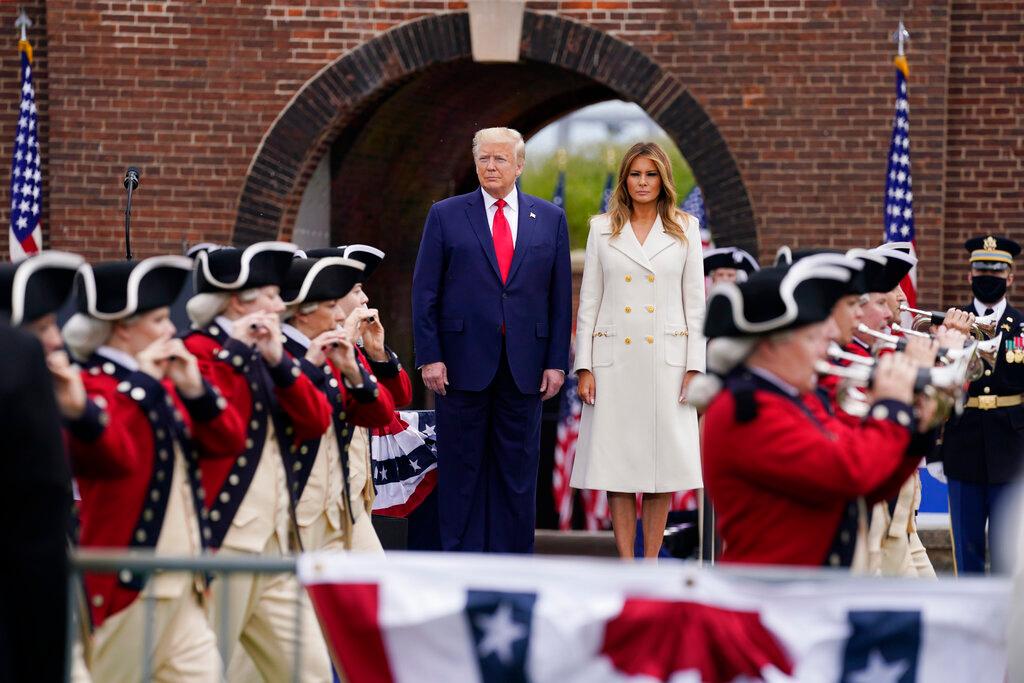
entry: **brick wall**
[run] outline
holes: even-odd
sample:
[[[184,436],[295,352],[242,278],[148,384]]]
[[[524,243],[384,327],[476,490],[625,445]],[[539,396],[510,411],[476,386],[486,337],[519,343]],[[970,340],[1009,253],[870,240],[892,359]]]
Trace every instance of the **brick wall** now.
[[[887,40],[901,13],[913,35],[909,48],[912,153],[923,301],[949,303],[965,294],[958,282],[963,260],[957,243],[975,230],[1007,233],[1024,241],[1021,110],[1024,73],[1021,38],[1024,10],[1018,3],[921,0],[838,3],[827,0],[546,0],[527,3],[532,14],[559,16],[593,28],[649,58],[657,68],[657,88],[684,87],[697,115],[708,117],[709,126],[680,141],[682,150],[708,178],[718,172],[716,150],[728,149],[747,199],[762,256],[769,257],[779,244],[857,246],[875,243],[881,234],[883,174],[893,106],[892,44]],[[410,20],[464,10],[464,4],[439,0],[356,0],[157,2],[42,0],[25,3],[34,21],[46,184],[44,219],[51,245],[105,258],[122,254],[123,171],[131,163],[144,169],[134,211],[135,249],[140,254],[179,250],[183,241],[232,239],[249,173],[264,140],[299,89],[328,64]],[[336,138],[352,134],[344,124],[373,120],[369,103],[346,101],[340,89],[363,87],[358,83],[338,84],[334,94],[337,118],[301,139],[295,160],[273,158],[269,174],[288,167],[286,201],[264,209],[280,213],[281,233],[287,234],[304,182]],[[407,117],[389,115],[404,137],[411,132],[440,149],[447,125],[460,132],[474,124],[474,105],[446,117],[432,117],[428,128],[414,106]],[[359,52],[364,77],[381,79],[380,98],[389,96],[419,77],[390,52]],[[0,61],[0,155],[9,159],[16,100],[16,55],[12,44]],[[519,116],[537,125],[570,110],[586,98],[550,95]],[[457,160],[423,171],[441,181],[419,203],[464,184],[469,164]],[[592,53],[570,41],[546,47],[542,30],[523,46],[533,55],[559,55]],[[422,217],[417,205],[402,213],[404,223],[388,226],[413,243]],[[384,179],[400,173],[401,148],[371,170]],[[617,77],[598,86],[628,93],[649,85]],[[682,97],[662,114],[669,120],[688,100]],[[4,3],[0,16],[10,27],[15,8]],[[724,147],[702,146],[710,134],[718,135]],[[409,42],[409,62],[425,57]],[[385,184],[372,202],[397,191]],[[496,119],[509,112],[500,106],[489,109]],[[7,221],[7,202],[1,202],[0,219]],[[257,219],[265,207],[248,206]],[[584,86],[566,86],[570,95]]]

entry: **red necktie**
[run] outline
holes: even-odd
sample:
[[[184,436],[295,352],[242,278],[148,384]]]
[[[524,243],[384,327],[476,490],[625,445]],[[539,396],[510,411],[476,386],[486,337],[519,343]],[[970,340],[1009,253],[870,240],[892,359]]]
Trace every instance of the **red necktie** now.
[[[497,208],[493,223],[492,234],[497,261],[503,284],[507,280],[514,252],[514,248],[510,226],[503,212],[503,207],[507,205],[504,199],[499,199],[496,203]]]

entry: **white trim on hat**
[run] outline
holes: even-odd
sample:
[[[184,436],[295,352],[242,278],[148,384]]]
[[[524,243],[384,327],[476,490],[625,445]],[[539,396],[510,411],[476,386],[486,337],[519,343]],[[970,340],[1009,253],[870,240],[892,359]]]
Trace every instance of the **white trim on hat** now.
[[[209,262],[209,252],[203,251],[196,256],[196,275],[202,267],[203,276],[206,280],[218,288],[224,290],[236,290],[242,288],[248,279],[251,259],[257,254],[269,251],[280,251],[294,254],[299,248],[291,243],[279,241],[265,241],[255,243],[245,248],[240,257],[240,271],[238,277],[232,282],[223,282],[214,277],[210,271]],[[199,289],[194,286],[194,290]]]
[[[344,248],[344,257],[351,258],[352,253],[356,253],[360,252],[367,253],[380,259],[383,260],[386,253],[372,246],[360,244],[352,244],[354,245],[349,245]]]
[[[777,265],[791,265],[793,262],[793,256],[791,248],[787,245],[783,245],[777,250],[774,263]]]
[[[85,291],[87,312],[90,317],[105,321],[115,321],[134,315],[138,306],[138,292],[142,279],[152,271],[158,268],[177,268],[187,272],[192,270],[192,262],[188,257],[182,256],[166,255],[151,257],[140,261],[131,271],[128,278],[126,297],[126,305],[121,311],[114,313],[102,313],[97,308],[97,301],[95,277],[92,267],[88,264],[83,264],[79,269]]]
[[[85,259],[77,254],[60,251],[43,251],[18,263],[12,282],[10,324],[15,327],[22,324],[25,308],[25,298],[30,277],[40,270],[48,268],[57,268],[75,271],[85,263]]]
[[[870,260],[882,266],[886,264],[887,255],[875,249],[852,248],[845,253],[846,257],[853,259]]]
[[[365,264],[357,260],[341,257],[324,257],[316,260],[316,262],[305,275],[302,285],[297,295],[294,299],[283,302],[287,306],[304,303],[307,296],[317,275],[326,268],[332,266],[345,266],[355,268],[360,271],[365,270]]]
[[[918,259],[910,253],[902,251],[900,248],[892,248],[888,245],[884,245],[874,248],[870,251],[881,255],[887,258],[895,258],[910,264],[912,268],[917,265]]]
[[[821,253],[805,257],[789,267],[780,284],[779,290],[785,309],[781,315],[773,319],[756,323],[748,322],[743,314],[744,307],[742,293],[737,285],[730,283],[719,283],[712,291],[709,300],[718,295],[724,296],[730,301],[734,325],[744,333],[755,335],[775,330],[796,320],[799,313],[799,308],[794,296],[796,287],[808,279],[829,279],[841,282],[848,282],[852,276],[851,271],[862,269],[864,264],[840,254]]]

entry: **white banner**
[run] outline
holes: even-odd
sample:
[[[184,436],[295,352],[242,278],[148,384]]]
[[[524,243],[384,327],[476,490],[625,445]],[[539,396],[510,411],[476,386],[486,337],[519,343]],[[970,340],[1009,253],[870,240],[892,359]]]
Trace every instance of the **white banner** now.
[[[460,554],[394,553],[386,558],[312,554],[299,559],[299,577],[309,590],[335,658],[351,683],[448,681],[586,683],[610,681],[769,681],[930,682],[937,681],[1002,682],[1005,678],[1010,582],[989,578],[932,581],[857,578],[830,572],[703,570],[687,563],[625,564],[615,561]]]

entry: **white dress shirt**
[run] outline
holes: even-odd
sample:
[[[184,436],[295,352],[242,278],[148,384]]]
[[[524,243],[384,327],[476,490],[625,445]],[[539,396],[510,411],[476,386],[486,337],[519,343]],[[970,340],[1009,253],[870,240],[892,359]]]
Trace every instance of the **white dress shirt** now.
[[[305,349],[309,349],[312,340],[292,325],[285,323],[281,323],[281,330],[284,335],[293,341],[299,344]]]
[[[991,306],[983,304],[976,297],[973,302],[977,317],[981,317],[984,316],[984,311],[990,308],[993,309],[996,321],[1001,319],[1005,311],[1007,304],[1006,298],[1005,297],[996,304]]]
[[[518,194],[517,190],[514,186],[512,190],[504,199],[507,205],[503,208],[504,215],[509,225],[512,237],[513,249],[516,245],[518,226]],[[485,204],[485,211],[489,228],[493,238],[493,225],[497,210],[496,204],[499,199],[494,197],[481,188]]]

